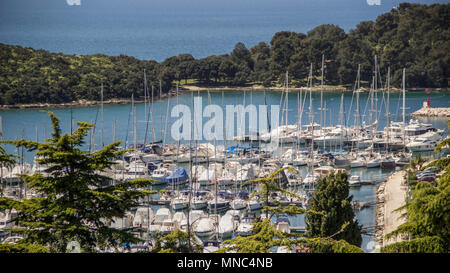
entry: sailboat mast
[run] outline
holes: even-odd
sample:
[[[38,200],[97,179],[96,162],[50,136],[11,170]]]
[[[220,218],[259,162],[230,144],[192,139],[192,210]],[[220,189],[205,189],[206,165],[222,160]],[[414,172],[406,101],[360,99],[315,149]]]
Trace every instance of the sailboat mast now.
[[[405,127],[405,121],[406,123],[405,115],[405,111],[406,107],[405,102],[405,68],[403,68],[402,83],[402,115],[403,126]]]
[[[134,102],[134,93],[132,96],[132,105],[133,121],[133,144],[135,151],[136,149],[137,136],[136,119],[136,114]]]
[[[103,82],[101,85],[101,146],[104,147],[104,115],[103,98],[104,100],[103,93]],[[72,121],[71,122],[72,124]],[[72,129],[72,126],[71,127]]]
[[[176,158],[176,162],[178,165],[179,149],[180,145],[180,141],[178,138],[177,145]],[[178,106],[179,104],[178,89],[178,81],[176,84],[176,100]],[[183,129],[184,131],[184,128]]]
[[[191,133],[189,141],[189,167],[190,171],[188,193],[188,198],[187,219],[187,225],[188,241],[188,245],[190,252],[191,250],[191,242],[190,238],[191,233],[190,228],[190,218],[191,206],[192,194],[193,178],[193,174],[192,167],[193,169],[192,154],[192,140],[194,133],[191,129]],[[193,109],[194,101],[193,96],[193,92],[191,92],[191,106]],[[191,119],[191,128],[193,128],[193,119]],[[153,85],[152,87],[152,104],[153,102]]]
[[[387,122],[387,126],[390,126],[390,110],[389,106],[390,94],[390,67],[388,67],[388,71],[387,86],[387,96],[386,109],[387,113],[386,114]]]
[[[226,128],[226,126],[223,126],[223,131],[224,147],[225,151],[224,160],[223,168],[225,168],[226,164],[227,155],[226,157],[227,145]],[[224,92],[222,89],[222,111],[224,111]],[[224,121],[225,115],[223,115],[222,125],[223,124],[225,124],[225,119]]]
[[[313,175],[314,163],[314,153],[313,155],[314,149],[314,116],[312,104],[312,64],[311,62],[310,68],[310,72],[309,76],[310,80],[310,97],[310,104],[309,108],[310,112],[309,114],[311,127],[311,140],[310,153],[311,159],[310,170],[310,174]]]
[[[147,83],[146,76],[146,72],[145,68],[143,72],[144,74],[144,116],[147,117]],[[145,146],[145,141],[144,144]]]
[[[403,141],[404,151],[406,148],[406,130],[405,132],[406,126],[406,112],[405,114],[406,107],[405,102],[406,104],[405,97],[405,91],[406,93],[405,86],[405,68],[403,68],[402,85],[403,88],[402,89],[402,110],[403,128]]]
[[[116,140],[116,120],[113,120],[113,125],[112,123],[113,130],[113,132],[112,139],[113,137],[112,141],[115,142]]]
[[[359,121],[360,117],[359,108],[359,102],[360,84],[360,64],[358,64],[357,81],[356,99],[356,105],[355,122],[355,127],[359,127]]]
[[[321,83],[320,100],[320,123],[322,128],[324,125],[323,120],[323,116],[324,114],[322,113],[323,109],[323,92],[324,74],[324,54],[322,54],[322,58],[321,73]]]
[[[340,142],[340,150],[342,150],[343,140],[342,140],[344,129],[344,95],[342,92],[341,97],[340,115],[340,122],[341,128],[340,139],[339,144]]]
[[[288,80],[289,74],[288,76],[288,71],[286,71],[286,92],[285,109],[285,119],[286,129],[287,131],[288,121],[288,100],[289,96],[288,92],[289,94]]]
[[[389,107],[390,93],[390,67],[388,67],[387,84],[387,93],[386,112],[386,125],[388,129],[387,130],[387,150],[389,150],[390,141],[389,136],[390,138],[389,130],[390,132],[390,111]]]
[[[153,109],[154,93],[154,86],[152,85],[151,102],[151,108],[150,110],[151,120],[152,140],[152,144],[155,140],[154,123],[153,113]]]
[[[170,103],[170,89],[168,92],[168,100],[166,114],[165,124],[164,129],[163,144],[166,144],[166,137],[168,122],[169,115]]]

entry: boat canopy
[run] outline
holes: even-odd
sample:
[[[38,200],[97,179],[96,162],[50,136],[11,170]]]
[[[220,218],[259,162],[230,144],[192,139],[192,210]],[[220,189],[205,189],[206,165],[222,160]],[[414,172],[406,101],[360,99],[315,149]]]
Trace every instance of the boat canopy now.
[[[165,181],[169,183],[176,182],[186,181],[189,177],[185,169],[183,168],[178,168],[173,171],[172,175],[169,176],[165,178]]]

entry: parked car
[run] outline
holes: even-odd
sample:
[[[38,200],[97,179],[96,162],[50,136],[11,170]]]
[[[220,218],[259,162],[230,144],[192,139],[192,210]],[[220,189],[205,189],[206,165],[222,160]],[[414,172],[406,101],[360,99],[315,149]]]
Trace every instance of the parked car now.
[[[420,179],[418,176],[418,180],[420,181],[424,181],[431,182],[435,181],[435,176],[433,175],[423,175],[425,176],[421,176]]]

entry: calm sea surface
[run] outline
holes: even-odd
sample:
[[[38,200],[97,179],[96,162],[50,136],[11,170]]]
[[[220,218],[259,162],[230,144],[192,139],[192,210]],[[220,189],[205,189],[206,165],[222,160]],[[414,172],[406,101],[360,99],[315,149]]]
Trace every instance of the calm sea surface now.
[[[227,53],[231,52],[237,42],[243,42],[249,48],[262,41],[269,42],[276,32],[285,30],[305,33],[320,24],[336,24],[347,32],[362,21],[375,20],[378,15],[390,11],[392,7],[404,1],[390,0],[261,0],[125,0],[81,0],[81,6],[69,6],[65,0],[1,0],[0,5],[0,43],[14,44],[70,54],[90,54],[101,53],[109,55],[117,55],[124,54],[134,56],[140,59],[153,59],[161,61],[168,57],[184,53],[190,53],[197,58]],[[411,0],[407,2],[428,3],[449,3],[445,0]],[[380,2],[380,5],[370,5],[366,2]]]

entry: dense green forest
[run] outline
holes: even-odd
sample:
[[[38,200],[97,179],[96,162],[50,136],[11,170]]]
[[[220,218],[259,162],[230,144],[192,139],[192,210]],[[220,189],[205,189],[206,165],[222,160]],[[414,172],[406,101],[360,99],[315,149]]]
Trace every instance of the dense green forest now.
[[[29,48],[0,44],[0,104],[47,103],[58,103],[76,101],[81,99],[100,100],[100,84],[104,84],[104,99],[129,98],[133,92],[138,98],[144,95],[144,68],[149,87],[155,86],[155,94],[158,94],[160,81],[162,85],[162,92],[168,92],[175,82],[183,84],[230,86],[246,86],[250,85],[277,86],[283,82],[285,71],[289,71],[290,86],[305,86],[310,63],[312,63],[317,84],[320,80],[321,61],[324,54],[325,84],[351,87],[355,81],[358,64],[361,64],[361,79],[364,85],[368,86],[372,78],[375,56],[377,56],[383,83],[388,66],[392,72],[391,83],[398,88],[401,84],[401,68],[406,67],[407,87],[448,87],[450,76],[449,68],[450,36],[449,26],[450,18],[450,4],[442,5],[425,5],[402,3],[399,7],[379,16],[375,21],[363,21],[347,33],[336,25],[321,25],[313,29],[306,34],[284,31],[275,34],[269,44],[262,42],[248,49],[243,43],[237,43],[231,54],[195,59],[191,54],[183,54],[168,58],[160,63],[150,60],[140,60],[125,55],[111,57],[99,54],[86,56],[68,55]]]

